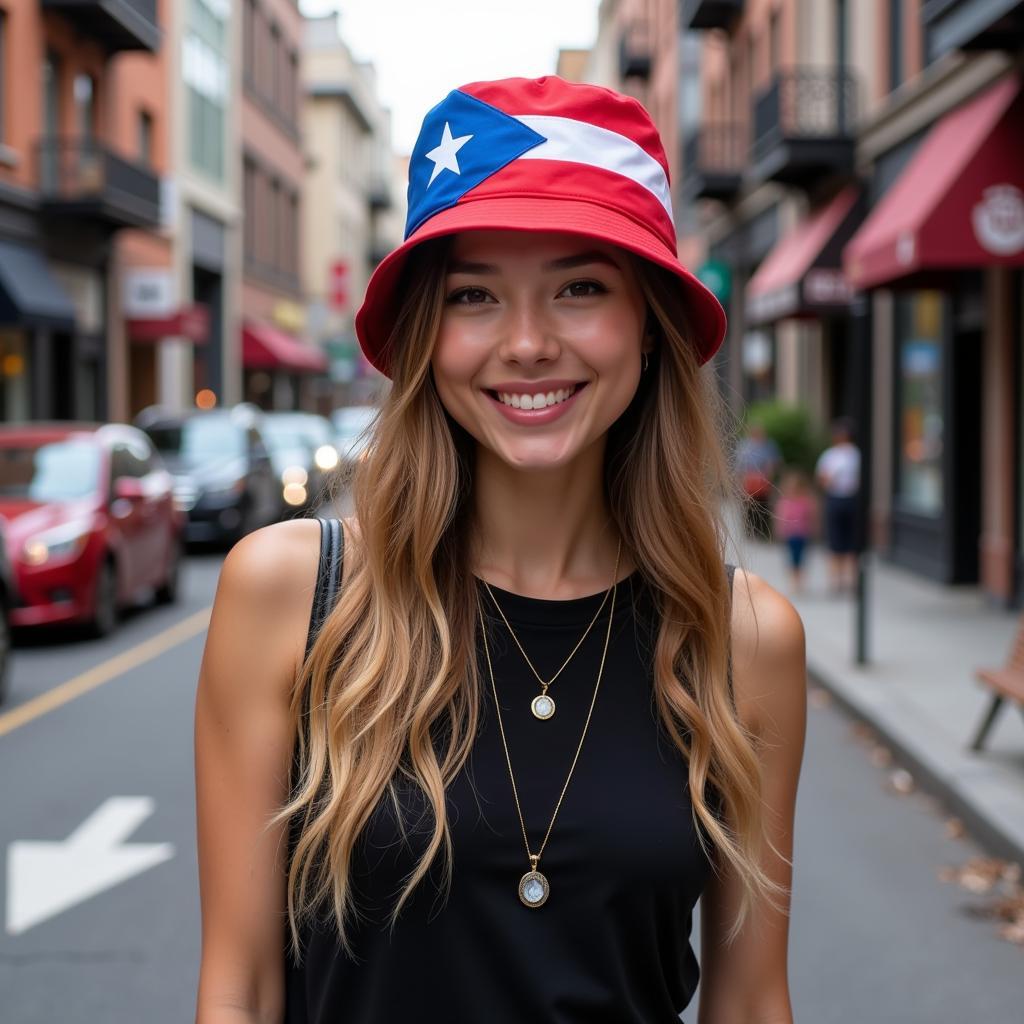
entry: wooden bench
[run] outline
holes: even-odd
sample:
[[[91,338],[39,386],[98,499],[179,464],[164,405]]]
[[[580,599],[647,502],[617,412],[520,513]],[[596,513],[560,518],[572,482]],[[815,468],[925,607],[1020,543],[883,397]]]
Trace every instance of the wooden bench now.
[[[1007,700],[1013,701],[1024,715],[1024,614],[1019,621],[1017,631],[1011,652],[1004,667],[1000,668],[980,668],[975,670],[975,678],[992,692],[992,699],[971,746],[973,751],[980,751],[997,716]]]

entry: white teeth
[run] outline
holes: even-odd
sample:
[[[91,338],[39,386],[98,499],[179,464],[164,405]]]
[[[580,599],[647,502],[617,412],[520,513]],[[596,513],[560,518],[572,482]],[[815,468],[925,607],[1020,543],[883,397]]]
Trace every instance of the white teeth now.
[[[538,410],[561,402],[572,396],[577,387],[573,387],[532,395],[525,395],[505,393],[499,393],[498,397],[502,403],[518,409],[531,410]]]

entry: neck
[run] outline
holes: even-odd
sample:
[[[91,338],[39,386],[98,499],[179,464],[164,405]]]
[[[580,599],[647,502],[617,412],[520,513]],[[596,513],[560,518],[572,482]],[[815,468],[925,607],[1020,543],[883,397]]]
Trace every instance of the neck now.
[[[628,574],[634,568],[626,550],[621,551],[617,574],[614,567],[620,537],[605,500],[603,484],[603,444],[594,446],[570,465],[542,471],[516,469],[479,444],[476,453],[474,493],[475,542],[474,573],[494,586],[528,596],[551,599],[569,599],[599,591]]]

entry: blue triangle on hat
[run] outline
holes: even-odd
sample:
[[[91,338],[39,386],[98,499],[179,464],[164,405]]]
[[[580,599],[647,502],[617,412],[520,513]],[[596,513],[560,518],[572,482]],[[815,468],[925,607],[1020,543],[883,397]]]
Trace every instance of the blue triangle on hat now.
[[[408,212],[405,233],[406,239],[431,216],[455,205],[465,194],[525,152],[546,141],[545,137],[499,109],[459,90],[454,90],[425,116],[409,165]]]

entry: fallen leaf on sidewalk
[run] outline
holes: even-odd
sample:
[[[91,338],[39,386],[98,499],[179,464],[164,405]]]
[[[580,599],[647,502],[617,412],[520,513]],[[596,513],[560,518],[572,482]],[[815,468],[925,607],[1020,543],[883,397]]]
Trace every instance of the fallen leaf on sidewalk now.
[[[948,819],[945,824],[945,833],[947,838],[954,839],[961,838],[966,834],[966,830],[962,821],[957,818],[953,817]]]
[[[1020,864],[996,858],[973,857],[958,867],[944,867],[939,869],[938,876],[942,881],[955,882],[968,891],[978,894],[987,893],[1000,883],[1016,888],[1021,876]]]
[[[915,788],[915,782],[913,777],[909,772],[904,769],[896,769],[889,774],[886,785],[887,789],[900,795],[906,795],[912,793]]]

